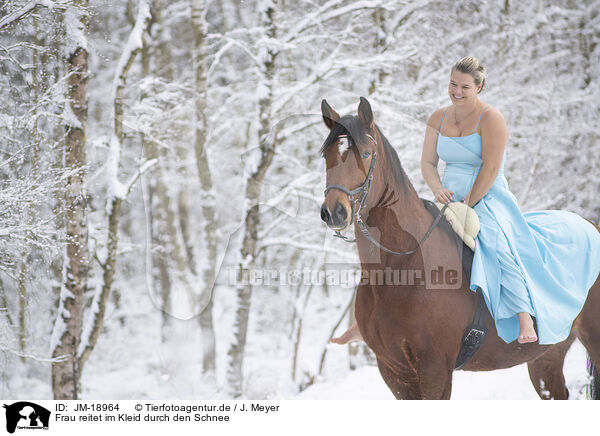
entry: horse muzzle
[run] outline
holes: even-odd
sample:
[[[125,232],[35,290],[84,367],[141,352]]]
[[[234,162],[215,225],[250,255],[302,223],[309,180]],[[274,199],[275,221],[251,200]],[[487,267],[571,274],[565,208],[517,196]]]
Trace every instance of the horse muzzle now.
[[[351,224],[348,220],[348,213],[346,209],[338,200],[331,212],[324,202],[321,208],[321,218],[327,225],[330,228],[337,231],[341,231],[347,228]]]

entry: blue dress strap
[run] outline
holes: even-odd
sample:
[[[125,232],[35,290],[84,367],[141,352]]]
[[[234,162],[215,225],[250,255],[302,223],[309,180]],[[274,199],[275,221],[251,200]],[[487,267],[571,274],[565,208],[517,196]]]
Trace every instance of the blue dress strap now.
[[[441,133],[441,129],[446,113],[449,108],[450,107],[447,107],[444,112],[440,124],[438,131],[438,133]]]
[[[479,127],[483,113],[489,106],[485,106],[483,110],[481,112],[476,128],[476,133],[479,133]]]

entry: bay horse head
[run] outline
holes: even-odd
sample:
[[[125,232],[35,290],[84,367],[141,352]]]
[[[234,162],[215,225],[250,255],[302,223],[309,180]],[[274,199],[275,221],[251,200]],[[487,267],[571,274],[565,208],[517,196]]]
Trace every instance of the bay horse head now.
[[[325,199],[321,208],[321,218],[330,228],[338,232],[346,229],[352,224],[355,213],[365,206],[370,199],[369,195],[374,177],[374,169],[377,158],[383,152],[380,148],[381,139],[378,130],[375,126],[372,109],[369,103],[365,98],[361,97],[357,116],[347,115],[342,117],[323,99],[321,106],[323,119],[330,132],[321,149],[321,153],[326,161],[326,180]]]

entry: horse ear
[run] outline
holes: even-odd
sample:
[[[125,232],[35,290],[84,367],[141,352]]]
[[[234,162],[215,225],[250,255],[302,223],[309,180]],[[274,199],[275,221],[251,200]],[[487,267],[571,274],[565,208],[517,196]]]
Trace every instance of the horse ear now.
[[[366,128],[372,129],[374,125],[372,109],[367,99],[363,97],[360,97],[360,102],[358,110],[358,116],[361,121]]]
[[[329,129],[331,130],[335,124],[340,118],[339,114],[334,110],[331,107],[326,101],[327,100],[323,99],[321,105],[321,109],[324,122]]]

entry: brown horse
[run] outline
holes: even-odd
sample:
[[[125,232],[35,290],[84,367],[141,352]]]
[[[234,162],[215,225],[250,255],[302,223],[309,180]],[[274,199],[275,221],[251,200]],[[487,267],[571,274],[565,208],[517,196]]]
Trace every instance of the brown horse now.
[[[472,322],[478,296],[469,290],[468,273],[462,269],[460,244],[443,219],[421,244],[434,220],[426,202],[419,198],[402,167],[395,151],[375,124],[369,102],[361,97],[357,116],[348,115],[341,117],[323,100],[321,108],[324,122],[331,131],[321,150],[326,162],[327,186],[321,216],[330,228],[338,232],[347,229],[353,221],[358,221],[354,232],[361,264],[362,273],[355,300],[355,316],[362,337],[375,354],[382,377],[397,399],[449,399],[451,395],[452,375],[465,328]],[[565,356],[575,338],[579,338],[597,369],[600,365],[600,276],[591,288],[583,309],[574,322],[570,336],[563,342],[553,345],[506,343],[498,337],[492,317],[485,310],[485,323],[488,329],[487,339],[462,370],[485,371],[510,367],[527,362],[530,378],[541,399],[567,399],[568,394],[562,369]],[[387,251],[411,251],[416,249],[413,254],[397,255]],[[378,243],[368,240],[367,233]],[[598,372],[592,367],[593,378]],[[598,387],[598,377],[592,383]]]

